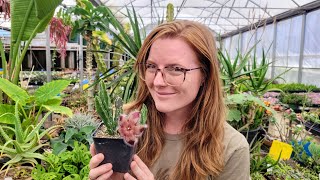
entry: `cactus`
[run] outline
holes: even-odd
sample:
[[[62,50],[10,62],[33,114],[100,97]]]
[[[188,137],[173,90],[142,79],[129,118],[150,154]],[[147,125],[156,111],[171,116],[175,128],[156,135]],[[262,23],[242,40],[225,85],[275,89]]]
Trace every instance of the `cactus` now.
[[[119,115],[122,113],[122,102],[120,98],[115,98],[115,105],[113,105],[113,103],[104,83],[105,82],[101,82],[99,83],[100,89],[98,93],[95,98],[95,102],[96,110],[100,117],[104,123],[107,129],[107,133],[110,135],[114,135],[117,134],[117,123]]]
[[[172,3],[169,3],[167,6],[167,10],[166,21],[168,22],[173,21],[174,17],[174,7]]]

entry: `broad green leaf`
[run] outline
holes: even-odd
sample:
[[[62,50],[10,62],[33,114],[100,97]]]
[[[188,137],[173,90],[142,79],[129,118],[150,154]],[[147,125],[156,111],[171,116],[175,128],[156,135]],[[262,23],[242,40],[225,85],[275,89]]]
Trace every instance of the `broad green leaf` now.
[[[0,104],[0,123],[9,124],[14,124],[14,119],[12,118],[16,118],[14,116],[14,110],[15,110],[14,106],[5,104]]]
[[[0,89],[6,94],[13,100],[16,102],[19,101],[20,104],[25,105],[28,98],[30,98],[30,97],[26,91],[20,87],[16,85],[5,79],[1,78],[0,79]]]
[[[80,131],[81,132],[83,132],[85,134],[91,134],[96,128],[93,126],[85,126],[81,128]]]
[[[54,98],[47,100],[49,101],[44,102],[44,105],[46,105],[53,106],[51,105],[55,106],[59,106],[62,102],[62,98],[60,97],[54,97]]]
[[[81,180],[80,176],[77,174],[72,174],[62,179],[63,180]]]
[[[69,164],[64,163],[63,166],[64,169],[71,174],[77,174],[78,172],[78,168],[76,166]]]
[[[40,19],[44,18],[46,15],[56,9],[56,8],[60,3],[61,5],[62,0],[35,0],[36,14],[36,16]]]
[[[47,110],[52,111],[55,113],[65,114],[69,116],[70,118],[72,115],[73,114],[71,109],[67,107],[61,106],[55,106],[43,105],[43,108],[44,106]]]
[[[68,128],[70,129],[67,129],[65,137],[65,142],[66,142],[70,141],[68,140],[71,139],[73,135],[78,133],[78,130],[73,128]]]
[[[56,155],[57,155],[63,152],[67,149],[68,145],[60,141],[56,141],[52,140],[51,145],[52,149],[53,149],[52,153]]]
[[[88,177],[90,169],[88,164],[80,170],[80,177],[82,177],[84,179]],[[85,164],[85,162],[82,163]]]
[[[228,112],[228,121],[237,121],[237,122],[241,120],[241,112],[239,110],[235,109],[230,109]]]
[[[243,94],[231,94],[233,95],[228,95],[227,98],[227,104],[243,104],[243,103],[247,98],[247,96]]]
[[[12,42],[17,42],[19,34],[22,33],[23,35],[21,38],[22,41],[28,40],[35,28],[39,23],[39,22],[45,18],[46,18],[45,22],[41,29],[37,32],[39,33],[44,30],[43,26],[46,27],[53,15],[54,10],[61,1],[62,0],[36,0],[36,4],[34,0],[14,0],[12,1],[11,2],[11,30],[12,28],[11,34]],[[42,18],[37,17],[37,8],[38,10],[38,16]],[[30,14],[27,13],[30,12]]]
[[[59,93],[60,93],[69,85],[70,81],[62,80],[57,80],[49,83],[47,83],[36,90],[34,95],[36,100],[36,102],[39,106],[40,105],[52,98],[56,97]]]

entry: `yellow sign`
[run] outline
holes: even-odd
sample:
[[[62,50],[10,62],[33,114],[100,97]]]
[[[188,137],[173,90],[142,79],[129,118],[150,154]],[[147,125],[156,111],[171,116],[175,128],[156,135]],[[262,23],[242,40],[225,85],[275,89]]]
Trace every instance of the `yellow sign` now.
[[[270,157],[271,157],[275,160],[277,160],[279,157],[280,156],[280,159],[286,160],[290,158],[292,153],[293,149],[291,145],[277,140],[274,140],[271,146],[269,153]],[[281,154],[281,156],[279,155]]]
[[[87,84],[83,84],[82,89],[84,90],[88,88],[90,86]]]

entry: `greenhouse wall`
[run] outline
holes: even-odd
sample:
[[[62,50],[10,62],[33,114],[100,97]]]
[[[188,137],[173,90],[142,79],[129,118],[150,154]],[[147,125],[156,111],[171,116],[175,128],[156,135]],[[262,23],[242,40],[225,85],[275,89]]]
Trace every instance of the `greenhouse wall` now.
[[[240,50],[244,55],[251,47],[256,46],[255,49],[251,52],[252,58],[255,53],[259,63],[262,58],[262,51],[264,51],[269,62],[272,62],[268,71],[267,78],[271,78],[276,76],[289,69],[291,69],[282,76],[284,80],[277,80],[281,83],[286,82],[296,82],[316,85],[320,88],[320,35],[319,31],[320,13],[320,9],[314,11],[270,24],[225,38],[222,41],[222,47],[230,54],[231,58],[235,57],[237,50]]]

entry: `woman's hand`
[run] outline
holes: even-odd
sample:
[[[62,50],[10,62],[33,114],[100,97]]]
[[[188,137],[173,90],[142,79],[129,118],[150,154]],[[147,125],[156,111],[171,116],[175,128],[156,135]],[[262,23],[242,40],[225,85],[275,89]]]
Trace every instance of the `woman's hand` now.
[[[92,180],[105,180],[109,179],[109,178],[114,180],[119,179],[123,179],[123,174],[121,173],[113,173],[112,166],[112,164],[110,163],[104,164],[100,166],[99,165],[103,160],[104,159],[104,155],[102,153],[96,154],[94,144],[91,144],[90,148],[90,152],[92,156],[92,157],[89,164],[90,171],[89,174],[89,179]]]
[[[137,178],[139,180],[154,180],[154,177],[152,173],[149,169],[140,158],[136,155],[133,156],[133,161],[132,161],[130,166],[133,173]],[[124,176],[124,179],[127,180],[136,180],[136,178],[135,178],[128,173],[127,172]]]

